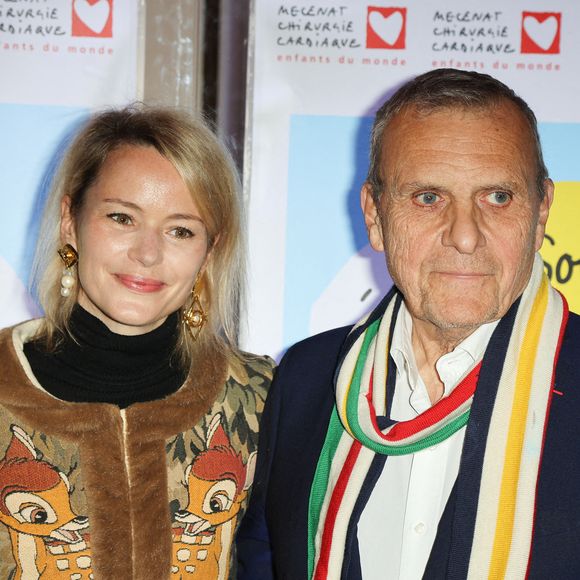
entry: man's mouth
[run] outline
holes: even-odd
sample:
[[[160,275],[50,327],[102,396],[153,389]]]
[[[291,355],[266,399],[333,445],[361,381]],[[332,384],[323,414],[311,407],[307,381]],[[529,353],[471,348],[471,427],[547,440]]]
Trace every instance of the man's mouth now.
[[[492,275],[488,273],[478,272],[454,271],[438,271],[434,273],[442,276],[468,280],[479,279],[491,276]]]

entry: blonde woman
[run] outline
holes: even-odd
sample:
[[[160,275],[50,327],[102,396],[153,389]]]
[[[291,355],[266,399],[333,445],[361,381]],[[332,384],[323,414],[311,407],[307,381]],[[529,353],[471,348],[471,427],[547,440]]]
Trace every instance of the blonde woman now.
[[[242,301],[243,259],[237,177],[230,158],[205,124],[172,110],[136,106],[102,113],[91,119],[70,146],[47,203],[36,259],[37,294],[46,316],[0,332],[0,578],[89,578],[112,579],[225,578],[232,575],[232,543],[252,485],[260,416],[272,369],[271,360],[242,353],[236,347],[237,311]]]

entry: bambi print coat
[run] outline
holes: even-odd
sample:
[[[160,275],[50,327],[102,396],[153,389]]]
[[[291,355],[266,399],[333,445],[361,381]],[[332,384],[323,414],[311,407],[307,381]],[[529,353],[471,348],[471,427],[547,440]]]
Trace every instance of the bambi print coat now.
[[[183,388],[166,399],[134,405],[123,411],[114,405],[61,402],[44,391],[35,381],[22,351],[22,344],[33,335],[37,324],[33,321],[0,332],[0,580],[56,579],[78,580],[91,579],[213,579],[234,577],[233,539],[251,491],[257,446],[258,426],[273,365],[265,358],[249,357],[235,368],[200,353]]]

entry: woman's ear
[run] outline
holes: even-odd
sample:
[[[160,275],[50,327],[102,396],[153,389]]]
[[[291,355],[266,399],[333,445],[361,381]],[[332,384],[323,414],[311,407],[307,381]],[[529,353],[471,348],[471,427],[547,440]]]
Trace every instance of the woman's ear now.
[[[76,239],[75,221],[71,211],[71,199],[69,195],[64,195],[61,201],[61,212],[60,233],[61,241],[64,243],[68,243],[77,248]]]
[[[201,273],[200,276],[204,273],[211,259],[212,254],[214,250],[220,241],[220,234],[217,234],[212,241],[211,245],[208,245],[207,252],[203,263],[199,271]]]

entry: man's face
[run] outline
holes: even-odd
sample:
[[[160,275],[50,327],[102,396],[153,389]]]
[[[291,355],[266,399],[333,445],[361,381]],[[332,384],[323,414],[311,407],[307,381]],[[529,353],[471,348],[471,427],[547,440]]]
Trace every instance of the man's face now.
[[[421,115],[412,109],[401,112],[389,125],[385,134],[382,156],[382,172],[385,188],[377,208],[367,185],[363,189],[361,198],[371,245],[376,250],[385,252],[390,273],[395,283],[402,292],[412,317],[440,329],[466,335],[482,324],[502,317],[524,289],[530,276],[535,252],[540,248],[553,194],[553,183],[547,179],[545,198],[540,202],[536,186],[536,171],[531,134],[524,118],[510,102],[482,111],[447,109]]]

